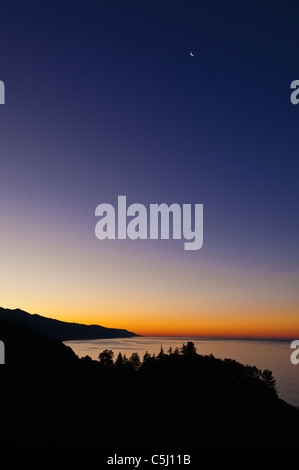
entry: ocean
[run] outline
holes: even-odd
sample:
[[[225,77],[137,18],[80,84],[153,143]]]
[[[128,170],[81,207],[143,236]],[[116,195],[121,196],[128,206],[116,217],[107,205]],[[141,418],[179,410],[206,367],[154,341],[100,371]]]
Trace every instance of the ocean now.
[[[64,343],[71,347],[76,354],[80,357],[89,356],[93,359],[98,359],[98,355],[105,349],[109,349],[113,350],[115,360],[119,352],[126,354],[128,359],[133,352],[138,352],[142,361],[143,356],[146,351],[152,354],[158,354],[162,346],[165,352],[172,348],[180,347],[188,341],[193,341],[197,350],[197,354],[207,355],[212,354],[217,358],[226,358],[233,359],[243,364],[254,366],[262,370],[267,369],[271,370],[275,379],[279,397],[294,406],[299,407],[299,365],[292,364],[290,357],[293,351],[290,347],[290,341],[266,340],[221,339],[180,337],[141,337],[109,339],[73,341],[68,341]]]

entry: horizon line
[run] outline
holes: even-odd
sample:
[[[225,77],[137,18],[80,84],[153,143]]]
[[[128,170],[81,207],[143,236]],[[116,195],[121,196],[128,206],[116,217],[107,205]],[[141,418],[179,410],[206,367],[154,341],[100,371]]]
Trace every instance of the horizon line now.
[[[154,337],[161,338],[165,337],[170,338],[183,338],[188,339],[188,338],[212,340],[240,340],[263,341],[292,341],[299,338],[296,336],[284,336],[246,335],[242,334],[238,335],[224,335],[202,334],[202,335],[194,333],[176,334],[172,333],[166,334],[168,333],[138,333],[130,329],[119,327],[109,327],[98,324],[92,323],[78,323],[78,322],[62,320],[44,315],[39,314],[35,313],[31,313],[19,307],[12,308],[6,307],[0,307],[1,309],[8,310],[19,310],[26,313],[30,315],[35,315],[60,322],[64,323],[91,326],[99,326],[106,329],[110,329],[123,330],[127,331],[133,335],[128,338],[141,337]],[[97,338],[100,339],[106,339],[104,338]],[[138,328],[135,329],[138,331]]]
[[[177,334],[140,334],[140,333],[136,335],[139,337],[173,338],[183,338],[187,339],[190,338],[197,339],[201,339],[216,340],[214,339],[223,340],[254,340],[267,341],[265,340],[274,341],[291,341],[297,338],[297,336],[292,337],[288,336],[244,336],[240,335],[236,336],[222,335],[203,335],[185,334],[181,335]]]

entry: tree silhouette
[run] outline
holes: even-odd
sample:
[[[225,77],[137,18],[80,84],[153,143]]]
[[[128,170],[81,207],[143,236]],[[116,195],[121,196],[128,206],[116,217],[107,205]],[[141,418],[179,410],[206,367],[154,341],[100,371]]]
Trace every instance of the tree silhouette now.
[[[163,346],[161,344],[161,348],[159,354],[158,353],[157,358],[161,360],[162,359],[166,356],[164,352]]]
[[[114,365],[116,366],[114,367],[119,367],[117,368],[123,367],[125,366],[125,362],[124,360],[121,352],[120,351],[117,357]]]
[[[181,349],[181,354],[187,356],[194,356],[198,353],[196,353],[196,348],[193,342],[192,341],[188,341],[186,346],[184,343]]]
[[[113,360],[114,352],[111,350],[106,349],[100,353],[98,357],[101,364],[105,366],[112,367],[113,365]]]
[[[87,355],[81,358],[81,360],[82,362],[91,364],[93,361],[93,359],[88,355]]]
[[[139,355],[137,352],[134,352],[129,359],[129,364],[131,365],[134,370],[138,370],[141,365],[141,363]]]
[[[276,392],[276,382],[271,371],[267,369],[261,373],[261,378],[264,383],[271,389],[275,390]]]
[[[125,353],[123,356],[123,364],[125,367],[129,365],[129,360],[126,355]]]
[[[149,351],[146,351],[143,357],[143,363],[146,363],[151,357],[150,353],[147,352]]]

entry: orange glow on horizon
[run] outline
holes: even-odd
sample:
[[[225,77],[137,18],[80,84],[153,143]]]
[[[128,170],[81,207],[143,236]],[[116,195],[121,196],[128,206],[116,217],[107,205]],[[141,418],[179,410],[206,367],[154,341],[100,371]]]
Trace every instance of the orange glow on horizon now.
[[[245,303],[245,299],[241,298],[225,299],[223,295],[220,299],[215,299],[210,296],[196,298],[197,293],[190,292],[186,295],[167,292],[167,296],[157,295],[148,298],[145,292],[130,293],[126,295],[113,295],[113,291],[106,288],[106,295],[86,296],[77,292],[66,291],[67,295],[42,295],[38,292],[32,302],[32,293],[24,289],[18,289],[17,293],[12,292],[7,299],[1,306],[12,309],[19,308],[33,314],[37,314],[62,321],[89,324],[96,324],[111,328],[118,328],[125,329],[144,336],[251,337],[278,337],[299,338],[299,320],[296,299],[270,302],[260,299]],[[14,298],[14,302],[8,301],[9,297]]]
[[[132,331],[143,336],[159,336],[194,337],[227,338],[283,338],[287,339],[292,338],[299,338],[299,328],[298,321],[286,321],[282,327],[279,317],[276,322],[269,318],[270,321],[250,322],[247,317],[246,321],[239,321],[234,318],[227,318],[221,321],[202,324],[187,325],[183,326],[178,325],[166,326],[163,327],[158,325],[138,328],[138,324]]]
[[[198,264],[170,257],[149,256],[145,253],[104,252],[97,256],[91,251],[75,251],[72,245],[50,250],[44,248],[30,239],[25,249],[17,244],[13,246],[14,258],[7,254],[2,255],[7,267],[2,286],[1,307],[12,309],[19,308],[30,313],[67,322],[100,325],[109,328],[125,329],[144,336],[216,337],[299,338],[298,294],[296,273],[289,271],[271,271],[235,266],[228,264]]]
[[[163,316],[157,313],[146,311],[142,314],[134,312],[129,313],[125,312],[117,314],[110,311],[103,313],[94,312],[93,314],[85,315],[78,311],[67,310],[63,313],[53,314],[53,310],[49,308],[32,308],[33,305],[21,306],[6,305],[5,308],[20,308],[32,314],[36,313],[42,316],[68,322],[82,323],[88,325],[95,324],[110,328],[125,329],[142,336],[200,337],[221,338],[287,338],[299,338],[299,320],[295,308],[285,309],[283,313],[278,309],[272,307],[251,313],[246,308],[237,312],[228,311],[199,313],[188,311],[183,314],[177,311],[165,312]]]

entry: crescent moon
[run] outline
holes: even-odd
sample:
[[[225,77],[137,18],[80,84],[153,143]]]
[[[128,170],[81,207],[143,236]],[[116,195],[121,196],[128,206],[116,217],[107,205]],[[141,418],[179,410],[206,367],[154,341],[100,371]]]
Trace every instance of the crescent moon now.
[[[193,56],[195,55],[191,52],[190,51],[190,56],[194,57]]]

